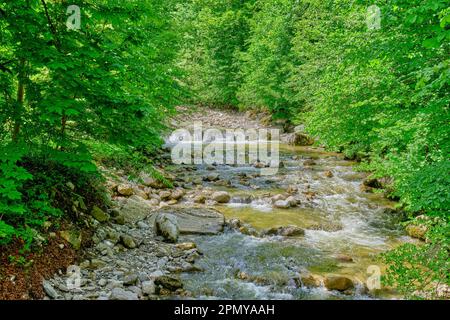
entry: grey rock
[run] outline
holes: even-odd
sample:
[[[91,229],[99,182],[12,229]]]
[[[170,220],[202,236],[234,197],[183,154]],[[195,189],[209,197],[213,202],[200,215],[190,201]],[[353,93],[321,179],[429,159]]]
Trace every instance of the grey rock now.
[[[156,216],[154,224],[157,235],[162,236],[166,241],[173,242],[177,242],[180,233],[177,218],[174,214],[160,212]]]
[[[264,232],[264,235],[277,235],[287,237],[293,237],[304,236],[305,234],[305,230],[296,226],[285,226],[287,227],[283,227],[273,228],[269,229]]]
[[[145,230],[149,229],[149,225],[141,221],[140,220],[137,224],[138,228]]]
[[[139,275],[131,273],[133,274],[128,274],[124,276],[123,280],[123,284],[128,286],[135,285],[138,281],[138,276]]]
[[[129,291],[125,290],[122,288],[114,288],[111,293],[110,297],[108,298],[111,300],[138,300],[138,296],[136,293]]]
[[[124,201],[119,209],[121,216],[122,214],[126,223],[130,223],[132,224],[142,220],[149,216],[151,214],[152,206],[149,200],[145,200],[141,198],[136,196],[132,196]]]
[[[46,280],[44,280],[43,283],[43,288],[46,295],[52,299],[56,299],[60,296],[59,295],[50,282]]]
[[[142,290],[143,294],[149,296],[155,294],[156,290],[156,289],[154,281],[149,280],[142,283]]]
[[[161,214],[169,214],[176,217],[178,228],[180,234],[196,234],[215,235],[223,231],[225,220],[223,214],[222,214],[216,210],[212,209],[192,207],[182,208],[170,208],[163,208],[157,211],[149,220],[156,219]]]
[[[183,288],[183,285],[180,279],[170,276],[161,276],[155,279],[155,285],[168,290],[171,291],[175,291]]]
[[[211,173],[209,174],[202,179],[205,181],[214,182],[219,180],[220,178],[219,174],[215,173]]]
[[[135,249],[137,247],[136,243],[132,237],[128,235],[121,235],[121,241],[124,246],[129,249]]]
[[[281,209],[287,209],[291,207],[290,203],[286,200],[279,200],[274,203],[274,207]]]

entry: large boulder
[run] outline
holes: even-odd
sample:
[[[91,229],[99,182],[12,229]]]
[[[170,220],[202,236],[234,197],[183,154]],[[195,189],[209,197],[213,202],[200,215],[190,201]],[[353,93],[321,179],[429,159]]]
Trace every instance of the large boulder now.
[[[184,197],[185,193],[186,192],[182,189],[178,189],[174,190],[171,194],[170,199],[173,200],[177,200],[177,201]]]
[[[151,214],[151,211],[154,207],[151,201],[143,199],[137,196],[132,196],[121,203],[121,206],[118,211],[119,215],[123,216],[126,223],[135,223],[139,221],[144,219]]]
[[[305,275],[301,275],[299,279],[298,279],[300,283],[298,283],[300,287],[315,288],[321,287],[323,280],[323,278],[317,275],[309,274],[303,274]]]
[[[219,203],[226,203],[230,202],[231,198],[230,194],[228,192],[224,191],[220,191],[213,193],[211,197],[212,199],[213,200]]]
[[[151,219],[155,219],[161,214],[169,214],[175,216],[177,221],[180,234],[203,234],[214,235],[222,232],[225,224],[225,220],[223,214],[222,214],[216,210],[198,207],[189,207],[183,208],[168,207],[155,211],[151,218]]]
[[[428,229],[426,225],[422,224],[410,224],[406,227],[406,231],[410,237],[418,239],[425,241],[426,239],[426,234],[428,231]]]
[[[300,146],[309,146],[314,144],[314,139],[309,136],[305,131],[305,127],[303,126],[298,126],[294,128],[294,132],[290,134],[286,135],[285,142],[286,142],[291,145]]]
[[[220,178],[219,174],[217,173],[211,173],[209,174],[202,179],[205,181],[214,182],[219,180]]]
[[[141,177],[142,182],[145,186],[150,187],[154,189],[162,189],[165,187],[163,183],[160,181],[146,174],[142,174]]]
[[[97,221],[102,222],[107,222],[110,218],[109,214],[108,214],[98,207],[96,206],[95,205],[91,211],[91,216],[95,218]]]
[[[43,283],[43,289],[47,296],[51,298],[52,299],[58,299],[59,297],[59,295],[57,291],[53,288],[52,284],[48,281],[44,280]]]
[[[354,288],[354,284],[352,280],[346,277],[342,276],[328,276],[330,277],[326,277],[324,283],[326,288],[329,290],[345,291]]]
[[[283,209],[287,209],[291,207],[290,203],[286,200],[279,200],[275,202],[274,205],[275,208]]]
[[[155,279],[154,284],[160,288],[163,288],[172,292],[183,288],[183,285],[180,279],[170,276],[160,276]]]
[[[177,219],[174,215],[167,213],[158,213],[155,219],[155,228],[157,235],[161,236],[166,240],[170,242],[177,242],[179,235],[179,228]]]
[[[117,192],[121,195],[126,196],[130,196],[134,194],[134,191],[132,185],[128,184],[119,184],[117,188]]]

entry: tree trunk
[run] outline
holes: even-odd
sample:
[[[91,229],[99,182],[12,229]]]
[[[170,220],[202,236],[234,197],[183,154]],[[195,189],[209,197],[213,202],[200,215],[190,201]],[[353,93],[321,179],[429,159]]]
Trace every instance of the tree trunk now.
[[[22,113],[24,105],[25,89],[25,66],[26,62],[24,58],[21,58],[19,64],[18,86],[17,95],[17,107],[15,121],[12,136],[12,141],[17,142],[19,137],[21,126],[21,121]]]

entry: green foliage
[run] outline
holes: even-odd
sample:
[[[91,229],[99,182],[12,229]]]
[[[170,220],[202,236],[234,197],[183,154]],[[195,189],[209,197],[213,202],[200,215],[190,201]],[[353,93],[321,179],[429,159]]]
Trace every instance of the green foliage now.
[[[236,95],[241,81],[239,71],[239,56],[246,46],[246,41],[249,30],[248,19],[252,11],[252,6],[255,1],[227,0],[222,1],[208,0],[188,0],[178,6],[177,19],[183,34],[183,46],[180,53],[179,64],[188,76],[184,80],[194,93],[193,102],[201,104],[208,104],[222,106],[236,105],[238,103]]]
[[[165,129],[165,118],[174,112],[174,108],[183,94],[178,81],[179,73],[174,64],[178,51],[178,38],[171,12],[177,1],[133,0],[79,0],[69,4],[79,6],[81,10],[81,29],[72,31],[66,27],[68,3],[64,1],[36,0],[0,1],[0,4],[0,174],[0,242],[5,243],[18,236],[30,243],[30,228],[38,228],[48,219],[65,215],[77,216],[78,212],[72,208],[74,203],[100,204],[101,200],[97,169],[87,140],[94,140],[120,150],[151,151],[161,145],[160,133]],[[74,191],[67,187],[68,181],[76,186]]]
[[[428,240],[426,244],[419,246],[412,244],[406,244],[394,250],[383,255],[383,259],[389,266],[386,274],[383,278],[384,285],[396,286],[405,297],[412,299],[442,299],[442,285],[450,286],[450,277],[448,273],[450,266],[449,252],[450,248],[450,224],[448,220],[443,219],[429,224],[431,228],[427,236]]]

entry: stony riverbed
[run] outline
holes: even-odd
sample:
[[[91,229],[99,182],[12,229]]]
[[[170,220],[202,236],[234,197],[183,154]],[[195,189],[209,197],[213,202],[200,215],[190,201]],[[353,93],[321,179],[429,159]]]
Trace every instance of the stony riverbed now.
[[[84,258],[73,270],[74,274],[60,274],[45,282],[44,289],[50,299],[159,299],[163,298],[278,299],[359,299],[396,297],[387,290],[371,290],[367,287],[368,267],[384,269],[377,259],[378,254],[407,241],[412,241],[399,226],[393,204],[363,184],[365,175],[354,171],[354,163],[344,160],[343,155],[326,152],[320,148],[290,146],[285,142],[292,142],[292,135],[284,134],[282,138],[281,167],[277,175],[261,176],[258,165],[241,166],[223,165],[165,165],[164,170],[174,181],[175,189],[167,189],[148,175],[132,181],[109,169],[108,185],[115,207],[108,212],[97,210],[91,214],[89,222],[96,230],[91,248],[82,253]],[[187,126],[195,120],[203,122],[206,127],[235,128],[253,128],[263,126],[261,122],[242,115],[228,112],[211,111],[204,115],[194,114],[172,123],[177,127]],[[67,234],[67,239],[76,244],[79,237]]]

